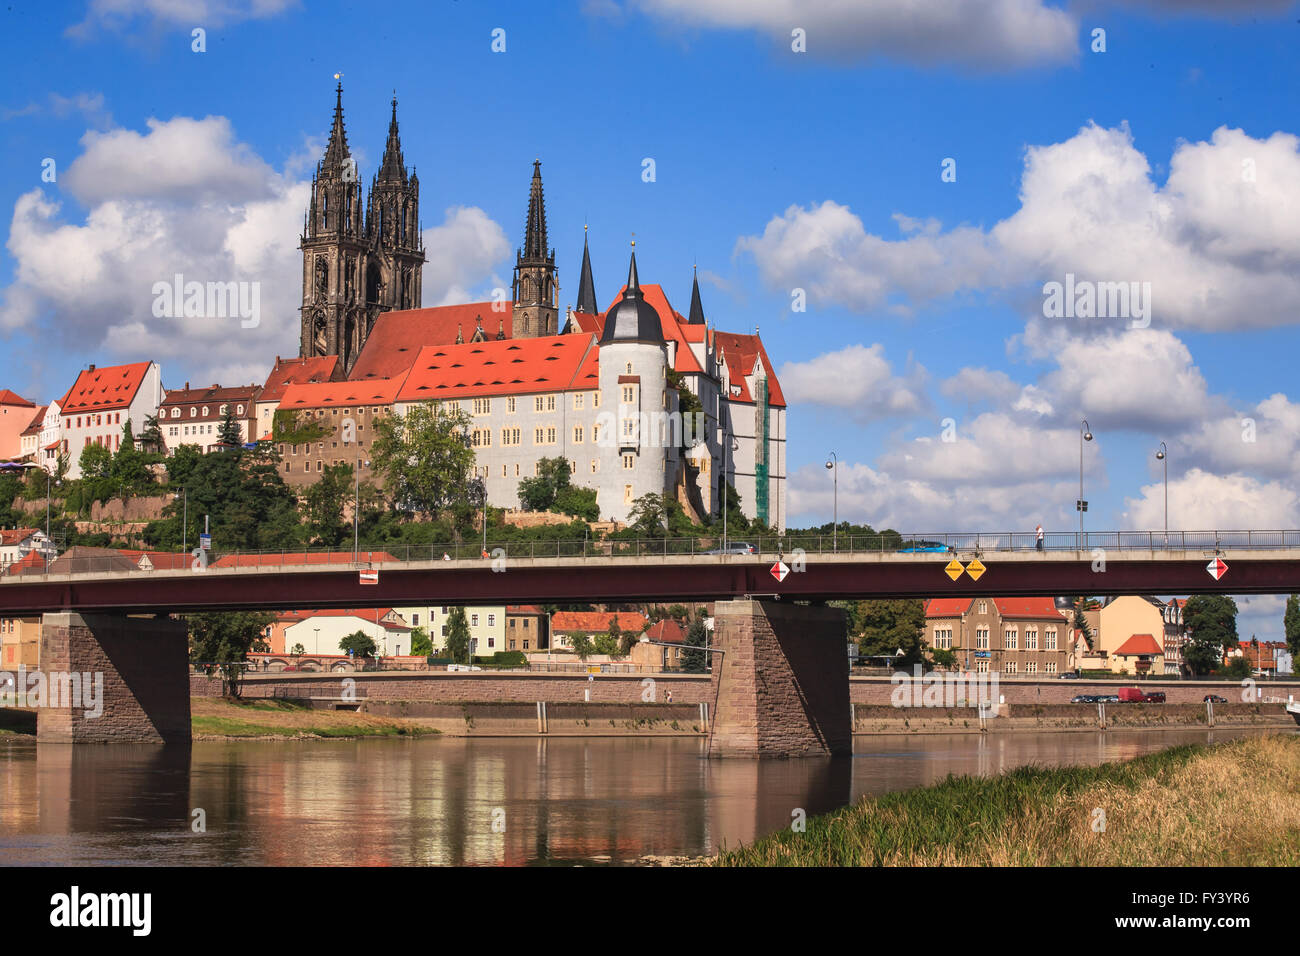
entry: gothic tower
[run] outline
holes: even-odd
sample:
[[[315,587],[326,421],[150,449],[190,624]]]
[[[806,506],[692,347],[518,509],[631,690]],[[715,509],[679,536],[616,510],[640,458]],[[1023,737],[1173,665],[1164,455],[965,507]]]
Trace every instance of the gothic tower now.
[[[419,181],[413,171],[409,176],[404,165],[397,122],[397,101],[394,95],[386,145],[380,168],[373,178],[366,221],[366,234],[371,250],[365,276],[365,294],[367,310],[367,332],[378,314],[383,311],[417,308],[421,307],[421,274],[425,258],[419,224]]]
[[[516,338],[529,338],[556,335],[558,320],[558,294],[554,252],[547,244],[546,219],[539,159],[535,160],[531,188],[523,249],[518,250],[513,282],[512,335]]]
[[[349,153],[344,126],[340,83],[337,89],[333,123],[327,147],[313,177],[311,198],[299,244],[303,254],[300,356],[338,355],[345,368],[351,368],[363,340],[361,308],[358,300],[367,256],[367,243],[363,232],[362,197],[356,163]]]

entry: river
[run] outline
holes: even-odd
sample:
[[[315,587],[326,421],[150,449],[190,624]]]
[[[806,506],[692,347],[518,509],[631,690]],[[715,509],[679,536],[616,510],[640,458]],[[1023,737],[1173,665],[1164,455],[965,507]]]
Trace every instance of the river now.
[[[1259,730],[1123,731],[857,737],[853,759],[772,761],[703,760],[700,740],[675,738],[406,739],[288,742],[199,742],[188,752],[129,745],[39,747],[28,738],[0,738],[0,865],[454,865],[623,864],[649,857],[697,857],[787,827],[797,809],[811,816],[871,795],[938,782],[950,774],[994,774],[1022,765],[1092,764],[1124,759],[1180,743],[1222,741]]]

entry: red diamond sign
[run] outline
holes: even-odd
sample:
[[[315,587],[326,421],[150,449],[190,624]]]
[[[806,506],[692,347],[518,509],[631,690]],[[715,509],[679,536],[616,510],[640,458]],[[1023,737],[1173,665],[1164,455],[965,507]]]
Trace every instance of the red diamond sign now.
[[[790,568],[782,562],[779,561],[770,568],[770,572],[774,578],[780,582],[790,573]]]
[[[378,570],[361,570],[359,573],[359,583],[363,585],[377,585],[379,581],[379,574]]]
[[[1216,581],[1222,578],[1228,569],[1227,564],[1220,558],[1216,557],[1207,564],[1206,570]]]

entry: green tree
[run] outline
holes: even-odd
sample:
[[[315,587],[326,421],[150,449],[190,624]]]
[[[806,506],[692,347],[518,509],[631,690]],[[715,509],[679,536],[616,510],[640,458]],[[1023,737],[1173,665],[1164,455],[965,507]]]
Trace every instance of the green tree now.
[[[113,457],[110,469],[110,477],[122,492],[142,491],[148,486],[153,484],[153,476],[148,467],[151,461],[157,459],[157,455],[149,455],[139,450],[132,432],[132,422],[128,419],[124,425],[120,446]]]
[[[373,638],[360,629],[340,639],[339,648],[345,653],[349,653],[356,658],[372,658],[378,649]]]
[[[446,652],[453,662],[459,664],[470,664],[470,632],[464,607],[454,607],[448,616],[446,636]]]
[[[611,657],[621,657],[619,639],[606,632],[589,635],[594,653]]]
[[[85,446],[80,454],[78,462],[83,479],[90,478],[105,478],[111,474],[113,454],[106,446],[92,443]]]
[[[419,404],[410,407],[404,415],[389,415],[379,418],[373,427],[376,435],[370,451],[376,471],[384,477],[389,494],[402,510],[435,515],[446,509],[473,499],[471,489],[474,454],[468,429],[471,418],[456,404],[446,409]]]
[[[570,485],[556,492],[555,498],[549,510],[556,513],[572,515],[586,521],[596,521],[599,517],[599,509],[596,490],[584,486]]]
[[[537,475],[519,480],[518,493],[521,508],[530,511],[549,511],[555,503],[557,493],[570,486],[571,475],[567,459],[561,457],[541,458],[537,463]]]
[[[944,648],[930,648],[931,663],[936,667],[948,669],[955,667],[958,662],[957,655],[953,650]]]
[[[1284,617],[1284,629],[1286,642],[1293,659],[1300,658],[1300,595],[1293,594],[1288,597]]]
[[[301,656],[305,654],[305,647],[300,643],[295,643],[290,652],[293,656]]]
[[[344,509],[353,504],[354,482],[354,467],[347,463],[327,466],[316,481],[306,489],[301,499],[302,505],[301,509],[307,532],[315,543],[331,548],[339,546],[351,530],[350,523],[344,519]]]
[[[157,414],[145,417],[145,427],[137,441],[138,447],[143,451],[158,454],[164,453],[165,442]]]
[[[706,647],[707,635],[704,612],[701,608],[696,617],[690,624],[686,631],[684,639],[684,648],[680,660],[680,669],[689,673],[704,673],[707,669],[707,654],[702,648]]]
[[[227,404],[218,431],[218,442],[230,449],[236,449],[242,447],[243,440],[240,425],[235,417],[234,406]]]
[[[1237,645],[1238,639],[1236,625],[1237,606],[1232,598],[1224,595],[1193,595],[1184,605],[1183,622],[1188,631],[1188,639],[1183,649],[1184,660],[1195,674],[1205,674],[1222,667],[1226,652]]]
[[[1230,659],[1217,671],[1224,676],[1233,679],[1243,679],[1253,676],[1255,669],[1253,661],[1245,656],[1237,656]]]
[[[433,652],[433,645],[426,628],[420,626],[414,628],[411,633],[411,654],[417,656],[430,656]]]
[[[587,658],[596,653],[601,653],[596,647],[591,635],[583,633],[570,635],[570,643],[575,653],[580,659],[585,661]]]
[[[224,696],[238,697],[240,691],[239,678],[242,672],[241,662],[245,661],[249,651],[262,645],[264,632],[276,618],[272,612],[204,612],[188,615],[186,620],[190,641],[191,662],[216,665],[222,676],[222,692]]]
[[[894,655],[901,649],[902,655],[894,660],[895,667],[909,669],[914,665],[926,663],[926,656],[922,638],[925,624],[924,602],[917,599],[875,600],[858,602],[854,620],[858,628],[857,637],[861,653],[868,656]]]

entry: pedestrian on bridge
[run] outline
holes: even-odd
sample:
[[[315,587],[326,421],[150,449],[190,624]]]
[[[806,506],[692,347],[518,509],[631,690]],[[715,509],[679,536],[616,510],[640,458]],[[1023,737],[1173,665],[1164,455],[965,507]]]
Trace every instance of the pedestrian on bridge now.
[[[1044,549],[1044,531],[1041,523],[1036,526],[1036,547],[1037,551],[1042,552]]]

